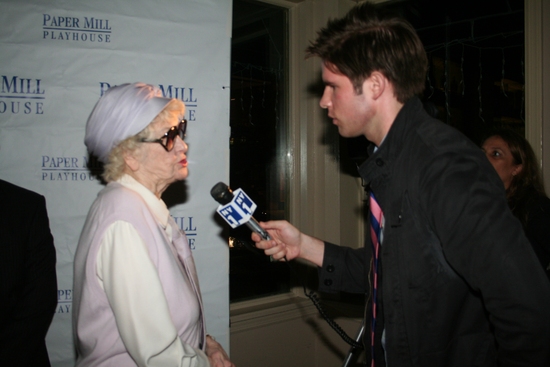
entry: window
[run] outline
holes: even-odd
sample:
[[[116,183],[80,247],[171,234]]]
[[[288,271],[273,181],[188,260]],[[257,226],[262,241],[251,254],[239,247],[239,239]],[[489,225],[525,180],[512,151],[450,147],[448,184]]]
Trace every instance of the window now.
[[[491,0],[481,2],[474,0],[444,2],[436,0],[424,1],[412,0],[404,2],[389,2],[380,5],[398,11],[408,19],[417,31],[426,49],[429,61],[428,79],[424,96],[438,118],[461,131],[477,144],[491,128],[498,127],[510,128],[523,135],[525,129],[524,14],[524,0],[505,1]]]
[[[233,0],[233,29],[232,42],[230,123],[231,127],[230,148],[230,188],[242,188],[258,205],[253,217],[261,221],[287,218],[288,200],[287,134],[287,71],[287,9],[257,2]],[[268,257],[254,248],[248,228],[242,227],[230,231],[230,302],[239,301],[286,292],[290,290],[289,268],[282,262],[270,262]]]

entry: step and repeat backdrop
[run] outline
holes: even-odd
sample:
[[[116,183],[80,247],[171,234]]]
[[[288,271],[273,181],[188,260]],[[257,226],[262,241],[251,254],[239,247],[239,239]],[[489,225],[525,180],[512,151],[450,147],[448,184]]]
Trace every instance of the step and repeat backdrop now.
[[[53,367],[74,366],[71,318],[72,306],[73,259],[80,233],[90,205],[103,186],[98,177],[99,166],[95,160],[89,157],[83,142],[86,121],[97,100],[110,87],[123,83],[140,81],[158,86],[166,97],[181,99],[186,105],[189,176],[185,182],[174,184],[165,193],[165,199],[175,220],[187,234],[197,264],[205,308],[208,331],[229,350],[228,246],[221,235],[222,227],[215,213],[218,204],[210,197],[210,188],[219,181],[227,182],[229,175],[229,82],[230,76],[231,0],[164,0],[160,1],[130,0],[49,0],[0,0],[0,178],[44,195],[46,199],[51,228],[57,252],[58,306],[46,340]]]

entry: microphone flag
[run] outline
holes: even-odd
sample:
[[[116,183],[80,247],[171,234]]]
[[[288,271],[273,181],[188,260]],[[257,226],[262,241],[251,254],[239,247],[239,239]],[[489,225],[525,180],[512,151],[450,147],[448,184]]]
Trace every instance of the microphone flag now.
[[[224,205],[219,205],[217,209],[218,214],[223,217],[226,222],[233,228],[235,228],[250,221],[257,206],[247,194],[240,188],[233,191],[233,197],[231,201]]]

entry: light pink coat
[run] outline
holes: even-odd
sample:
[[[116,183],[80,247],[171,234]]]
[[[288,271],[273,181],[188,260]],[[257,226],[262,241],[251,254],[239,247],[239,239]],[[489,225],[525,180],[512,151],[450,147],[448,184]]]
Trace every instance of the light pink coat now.
[[[185,235],[170,217],[168,224],[172,226],[172,242],[168,237],[166,232],[156,220],[142,197],[136,192],[116,182],[111,182],[100,192],[90,210],[80,238],[74,262],[73,317],[73,331],[78,354],[77,366],[136,366],[136,362],[132,359],[125,346],[118,331],[115,317],[106,294],[97,278],[97,254],[104,234],[107,228],[116,221],[124,221],[132,224],[142,238],[147,247],[150,258],[157,270],[171,318],[188,356],[181,361],[180,366],[201,366],[209,365],[203,352],[205,343],[205,330],[204,315],[195,264]],[[198,332],[196,323],[189,325],[189,320],[185,319],[185,312],[180,312],[187,307],[200,307],[200,323]],[[184,277],[189,279],[192,287],[182,284]]]

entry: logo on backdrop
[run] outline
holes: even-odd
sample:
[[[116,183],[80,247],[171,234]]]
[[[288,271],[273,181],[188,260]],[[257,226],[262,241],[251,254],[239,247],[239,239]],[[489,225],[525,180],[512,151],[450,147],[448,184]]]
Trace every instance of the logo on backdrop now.
[[[198,103],[197,92],[195,88],[191,87],[186,87],[170,85],[164,85],[160,84],[158,86],[162,93],[164,97],[178,99],[185,103],[186,109],[186,119],[189,121],[196,121],[196,112],[198,107]],[[114,84],[112,85],[106,82],[100,82],[100,97],[112,86],[116,86]]]
[[[46,94],[41,79],[36,79],[10,75],[1,75],[0,100],[0,114],[24,114],[28,115],[32,114],[41,115],[44,113],[43,107]]]
[[[55,313],[69,313],[71,312],[72,304],[72,289],[58,289],[58,304]]]
[[[85,16],[81,17],[63,16],[58,16],[50,14],[43,14],[42,31],[42,38],[48,40],[69,41],[95,43],[110,43],[112,30],[110,19],[103,19]]]
[[[180,229],[185,232],[188,240],[189,246],[191,250],[195,250],[197,245],[197,235],[198,231],[194,221],[194,217],[178,217],[172,216],[174,220]]]
[[[68,156],[55,156],[43,155],[41,158],[42,181],[94,181],[98,179],[98,175],[102,171],[101,164],[96,158],[90,158],[87,156],[78,157]]]

